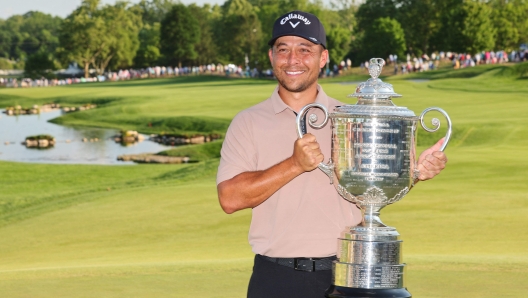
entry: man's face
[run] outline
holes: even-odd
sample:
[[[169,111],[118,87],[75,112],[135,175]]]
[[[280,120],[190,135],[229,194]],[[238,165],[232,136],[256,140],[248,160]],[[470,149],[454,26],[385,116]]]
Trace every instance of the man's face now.
[[[276,77],[280,85],[289,92],[301,92],[316,84],[320,69],[325,65],[328,58],[328,51],[321,46],[313,43],[303,38],[295,36],[284,36],[277,39],[274,45],[269,51],[269,57]]]

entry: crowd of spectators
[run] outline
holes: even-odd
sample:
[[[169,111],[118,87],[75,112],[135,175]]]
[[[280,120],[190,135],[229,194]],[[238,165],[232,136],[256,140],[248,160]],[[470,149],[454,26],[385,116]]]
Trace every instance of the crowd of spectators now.
[[[95,75],[85,78],[82,72],[65,74],[58,71],[56,79],[0,78],[0,87],[11,87],[16,88],[58,86],[85,83],[112,81],[181,76],[201,75],[205,74],[244,77],[274,77],[271,69],[260,71],[255,68],[244,67],[231,64],[226,65],[218,64],[208,64],[208,65],[176,67],[158,66],[139,69],[124,69],[116,71],[109,71],[101,75]],[[508,52],[504,51],[484,51],[476,55],[450,52],[435,52],[430,55],[424,54],[419,57],[412,56],[408,54],[403,61],[396,55],[388,55],[387,65],[392,66],[394,74],[405,74],[415,72],[420,72],[437,69],[441,63],[449,62],[454,69],[472,67],[481,64],[497,64],[511,62],[522,62],[528,60],[528,49]],[[328,67],[320,72],[322,77],[335,76],[352,67],[351,59],[347,59],[338,64],[334,64],[332,68]],[[360,64],[362,70],[368,68],[368,61]]]
[[[232,64],[225,65],[219,64],[204,65],[188,67],[176,67],[158,66],[139,69],[124,69],[116,71],[109,71],[101,75],[93,75],[87,78],[83,76],[82,72],[65,74],[60,71],[56,73],[57,78],[51,79],[42,78],[38,79],[22,78],[0,78],[0,86],[18,88],[58,86],[84,83],[114,81],[119,81],[135,79],[157,78],[166,77],[184,76],[210,74],[215,75],[219,75],[245,77],[255,77],[272,75],[272,71],[260,72],[256,69],[245,68]]]
[[[452,62],[455,69],[467,67],[472,67],[481,64],[493,64],[511,62],[522,62],[528,60],[528,49],[517,51],[511,51],[509,54],[505,51],[488,51],[482,52],[476,55],[464,54],[452,54],[450,58]]]
[[[411,56],[409,53],[404,61],[399,60],[397,55],[388,55],[387,64],[392,66],[395,74],[405,74],[415,72],[420,72],[437,69],[442,62],[446,62],[450,63],[454,69],[459,69],[484,64],[500,64],[510,62],[516,63],[521,62],[528,61],[528,49],[523,49],[523,50],[507,52],[502,50],[500,51],[483,51],[475,55],[465,53],[443,52],[435,52],[430,55],[424,54],[419,57]],[[361,68],[368,68],[368,61],[360,65]]]

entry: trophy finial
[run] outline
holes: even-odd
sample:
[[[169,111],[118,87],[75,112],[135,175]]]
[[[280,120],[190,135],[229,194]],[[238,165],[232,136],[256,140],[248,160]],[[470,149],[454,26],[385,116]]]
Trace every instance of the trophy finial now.
[[[401,97],[401,95],[394,92],[394,90],[391,84],[382,82],[382,80],[378,78],[382,71],[382,69],[385,64],[385,60],[381,58],[371,58],[369,61],[368,70],[371,78],[366,81],[359,84],[356,89],[354,94],[350,94],[349,97],[367,98],[374,99],[378,99],[382,100],[389,99],[393,97]]]
[[[371,58],[369,62],[368,70],[371,77],[375,79],[378,78],[381,73],[382,69],[385,64],[385,63],[384,59],[380,58]]]

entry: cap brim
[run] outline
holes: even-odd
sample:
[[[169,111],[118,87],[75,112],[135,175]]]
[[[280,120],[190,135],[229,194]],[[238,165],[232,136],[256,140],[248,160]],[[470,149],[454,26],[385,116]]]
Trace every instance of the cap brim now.
[[[307,37],[299,34],[292,33],[289,33],[285,34],[279,35],[271,39],[268,43],[269,46],[273,46],[276,40],[281,37],[286,36],[297,36],[307,40],[314,44],[320,45],[324,47],[326,50],[326,46],[320,42],[315,42],[311,40]]]

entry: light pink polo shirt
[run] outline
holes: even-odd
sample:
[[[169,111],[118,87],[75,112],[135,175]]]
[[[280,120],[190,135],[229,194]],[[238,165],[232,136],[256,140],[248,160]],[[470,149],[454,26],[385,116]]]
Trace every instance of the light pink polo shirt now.
[[[319,168],[309,172],[305,172],[294,179],[252,210],[252,219],[248,239],[254,253],[274,257],[323,257],[335,255],[337,251],[337,239],[346,226],[355,226],[361,221],[361,213],[355,205],[342,198],[337,192],[327,176]],[[230,125],[223,143],[220,163],[217,176],[217,184],[229,179],[243,172],[265,170],[293,155],[294,143],[298,137],[296,130],[296,116],[291,108],[285,104],[279,96],[277,87],[268,99],[237,114]],[[330,121],[321,130],[308,127],[308,131],[317,138],[327,163],[331,150],[331,126]],[[319,85],[316,102],[322,104],[332,111],[340,102],[327,96]],[[308,114],[317,113],[320,119],[324,119],[319,109],[311,109]]]

